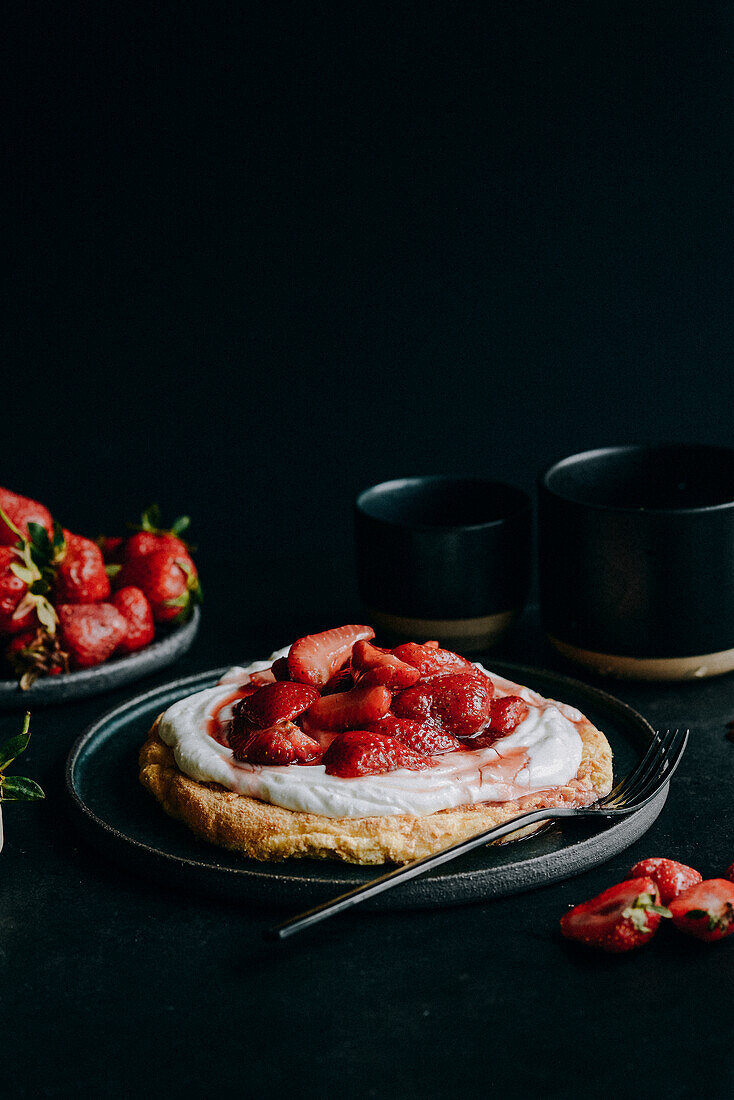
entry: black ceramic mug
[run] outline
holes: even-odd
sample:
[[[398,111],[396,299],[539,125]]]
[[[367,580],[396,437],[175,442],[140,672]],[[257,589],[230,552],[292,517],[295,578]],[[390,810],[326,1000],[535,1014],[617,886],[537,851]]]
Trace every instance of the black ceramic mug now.
[[[450,647],[469,652],[487,648],[505,631],[525,602],[529,580],[531,541],[531,499],[522,491],[504,483],[472,477],[433,476],[400,479],[379,484],[358,495],[355,510],[358,584],[370,620],[385,638],[418,641],[433,638]]]
[[[734,670],[734,449],[703,445],[617,446],[573,455],[549,467],[539,478],[539,549],[541,600],[544,627],[552,643],[566,656],[600,672],[634,679],[675,680],[715,675]]]

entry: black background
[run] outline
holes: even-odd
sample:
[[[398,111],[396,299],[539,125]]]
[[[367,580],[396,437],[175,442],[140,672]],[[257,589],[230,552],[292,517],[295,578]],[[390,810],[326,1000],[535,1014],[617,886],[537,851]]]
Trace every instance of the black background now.
[[[357,490],[387,477],[442,472],[487,474],[531,489],[537,470],[566,452],[614,443],[674,439],[731,444],[731,293],[732,9],[730,4],[171,4],[25,6],[4,18],[6,230],[2,484],[43,500],[66,525],[83,533],[114,532],[153,500],[171,517],[188,511],[207,595],[205,629],[187,668],[210,667],[358,614],[352,569],[351,502]],[[246,932],[232,908],[182,899],[104,867],[59,824],[62,758],[81,725],[106,703],[35,718],[39,747],[28,763],[51,793],[45,808],[21,807],[2,861],[15,869],[2,935],[13,948],[12,1003],[28,1040],[14,1058],[33,1063],[28,1094],[136,1094],[123,1053],[143,1052],[138,1090],[186,1087],[185,1058],[193,1065],[190,1089],[268,1081],[267,1064],[234,1072],[239,1052],[266,1049],[276,1087],[303,1094],[401,1095],[452,1095],[451,1059],[439,1058],[443,1036],[458,1051],[463,1033],[473,1050],[456,1071],[459,1086],[480,1088],[490,1052],[504,1096],[581,1094],[604,1063],[603,1096],[620,1066],[677,985],[675,947],[621,972],[548,946],[548,929],[567,904],[609,883],[606,877],[547,890],[542,929],[512,901],[465,911],[339,926],[314,949],[275,958],[255,952],[258,918]],[[674,1013],[655,1032],[656,1049],[670,1064],[644,1076],[645,1058],[635,1061],[639,1088],[666,1079],[666,1096],[696,1096],[689,1048],[676,1049]],[[588,992],[582,1054],[558,1031],[543,1039],[541,1068],[527,1050],[528,1020],[559,1019],[570,974],[573,1000]],[[195,1037],[213,1029],[226,1070],[195,1046]],[[446,1027],[431,970],[448,944],[437,974],[443,1014],[459,1003],[459,1027]],[[611,987],[610,1010],[623,1023],[605,1037],[604,990]],[[34,942],[49,962],[24,983]],[[691,955],[684,956],[680,988],[701,979]],[[539,980],[542,998],[507,994],[515,976],[530,990]],[[492,983],[504,936],[512,971]],[[503,1052],[492,1049],[493,1013],[501,1014]],[[720,1034],[712,1048],[719,1070],[728,1055]],[[698,998],[699,1017],[723,1008]],[[642,982],[644,1023],[633,1027]],[[681,722],[692,699],[678,696]]]

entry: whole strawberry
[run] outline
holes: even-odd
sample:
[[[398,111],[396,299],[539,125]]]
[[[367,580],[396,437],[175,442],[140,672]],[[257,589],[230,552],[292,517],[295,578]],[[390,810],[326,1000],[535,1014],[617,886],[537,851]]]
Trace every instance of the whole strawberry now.
[[[112,604],[120,613],[127,622],[127,633],[119,643],[117,648],[119,653],[124,654],[133,652],[144,647],[154,640],[155,628],[151,607],[145,595],[141,589],[133,586],[126,586],[115,593],[111,600]]]
[[[6,657],[19,681],[20,688],[26,691],[40,676],[55,676],[69,671],[69,654],[62,648],[58,630],[53,635],[43,626],[37,624],[36,628],[13,636],[6,650]]]
[[[188,516],[182,516],[175,520],[170,529],[162,529],[160,510],[157,505],[152,505],[142,513],[140,528],[125,541],[122,561],[127,562],[165,548],[179,555],[190,556],[190,547],[179,537],[191,522]]]
[[[19,539],[17,546],[11,547],[0,546],[0,633],[17,634],[41,625],[51,634],[55,633],[56,613],[46,597],[54,571],[54,563],[64,541],[57,524],[51,541],[43,528],[31,522],[32,540]]]
[[[66,547],[65,552],[57,567],[56,577],[53,587],[54,599],[57,604],[90,603],[105,601],[110,596],[110,581],[105,569],[105,565],[101,549],[94,541],[64,530]]]
[[[109,658],[126,635],[128,629],[126,620],[115,607],[107,603],[59,605],[57,609],[60,639],[72,665],[78,669],[98,665]]]
[[[675,861],[661,857],[653,857],[638,862],[629,871],[628,878],[636,878],[642,876],[647,876],[653,879],[658,887],[662,904],[666,906],[676,897],[690,887],[702,881],[702,877],[700,873],[691,867]]]
[[[25,599],[29,591],[29,583],[17,574],[23,572],[22,564],[15,550],[8,546],[0,546],[0,634],[18,634],[32,628],[36,620],[35,609],[33,603]]]
[[[24,539],[29,537],[28,522],[35,523],[46,529],[48,537],[52,537],[53,522],[51,514],[46,507],[35,501],[0,487],[0,509],[11,522],[9,525],[0,513],[0,545],[11,546],[15,545],[18,540],[18,531]]]
[[[597,896],[573,908],[560,919],[561,932],[567,938],[610,953],[623,953],[647,943],[655,933],[662,917],[671,915],[669,911],[660,905],[658,889],[652,878],[644,876],[627,880],[604,891]]]
[[[119,586],[134,586],[142,590],[150,605],[154,620],[159,623],[182,621],[188,617],[195,604],[201,600],[201,590],[195,565],[188,554],[162,549],[142,556],[126,563],[116,579]]]

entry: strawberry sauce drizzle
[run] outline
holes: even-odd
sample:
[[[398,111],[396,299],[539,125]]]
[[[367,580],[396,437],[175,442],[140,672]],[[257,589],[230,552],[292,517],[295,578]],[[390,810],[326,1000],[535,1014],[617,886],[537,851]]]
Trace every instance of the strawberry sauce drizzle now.
[[[250,695],[261,685],[249,683],[239,687],[229,694],[215,703],[207,718],[207,735],[222,745],[228,747],[225,735],[226,727],[226,720],[222,721],[220,717],[222,711],[233,704],[238,700]]]

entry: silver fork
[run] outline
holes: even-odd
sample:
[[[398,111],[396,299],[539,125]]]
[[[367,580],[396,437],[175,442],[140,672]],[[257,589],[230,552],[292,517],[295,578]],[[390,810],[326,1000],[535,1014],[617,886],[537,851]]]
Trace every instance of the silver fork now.
[[[266,931],[265,937],[282,940],[351,907],[454,859],[463,854],[535,822],[585,816],[610,818],[631,814],[648,804],[671,778],[681,759],[687,743],[689,731],[675,729],[656,734],[643,758],[635,769],[618,783],[608,794],[594,804],[583,808],[563,807],[528,811],[498,826],[488,829],[456,843],[441,851],[413,861],[370,881]]]

